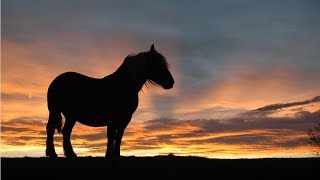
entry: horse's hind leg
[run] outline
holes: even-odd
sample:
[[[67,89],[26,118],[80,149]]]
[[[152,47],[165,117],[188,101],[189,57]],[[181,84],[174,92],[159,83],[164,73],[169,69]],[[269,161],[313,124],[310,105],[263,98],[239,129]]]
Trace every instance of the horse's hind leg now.
[[[49,117],[49,119],[46,128],[47,132],[46,149],[46,156],[50,157],[51,158],[56,158],[58,157],[55,151],[54,145],[53,138],[55,131],[55,130],[61,123],[62,118],[60,113],[56,113],[50,112]]]
[[[62,131],[63,135],[63,143],[64,153],[67,158],[76,158],[77,156],[74,152],[71,143],[70,138],[72,130],[75,124],[75,121],[68,119],[66,119],[65,124]]]

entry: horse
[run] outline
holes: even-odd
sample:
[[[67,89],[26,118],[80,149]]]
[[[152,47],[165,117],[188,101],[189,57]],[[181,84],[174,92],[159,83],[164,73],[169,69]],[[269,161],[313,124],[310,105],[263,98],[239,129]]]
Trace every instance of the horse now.
[[[160,53],[156,51],[153,43],[149,51],[141,52],[137,54],[129,54],[115,72],[102,78],[95,78],[86,76],[76,72],[66,72],[59,75],[50,83],[47,93],[47,104],[49,112],[48,122],[46,126],[47,135],[46,144],[46,156],[50,158],[56,158],[58,157],[55,151],[53,139],[55,131],[56,130],[63,135],[63,144],[64,154],[66,158],[76,158],[77,156],[73,150],[70,139],[73,128],[76,122],[93,127],[98,127],[107,126],[107,143],[106,158],[116,158],[120,157],[120,151],[121,141],[125,130],[138,106],[138,94],[144,85],[149,83],[167,89],[173,88],[174,80],[169,70],[169,65],[165,57]],[[62,113],[65,118],[64,124],[62,129]]]

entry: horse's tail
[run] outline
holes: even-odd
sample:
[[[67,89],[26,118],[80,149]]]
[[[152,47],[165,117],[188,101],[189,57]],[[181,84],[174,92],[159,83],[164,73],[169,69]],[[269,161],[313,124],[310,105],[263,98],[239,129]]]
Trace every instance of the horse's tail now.
[[[57,130],[60,135],[62,128],[62,118],[60,104],[59,106],[60,99],[57,93],[56,94],[57,84],[57,80],[55,79],[50,85],[48,89],[47,96],[47,102],[49,113],[49,119],[47,125],[47,130],[50,130],[53,134],[55,130],[56,128]]]
[[[49,90],[48,95],[48,102],[49,118],[46,129],[53,133],[54,133],[55,129],[57,129],[57,130],[60,135],[62,128],[62,118],[61,111],[56,100],[52,97],[52,92],[51,94]]]
[[[56,128],[59,134],[61,134],[62,130],[62,117],[60,112],[59,115],[59,119],[58,117]]]
[[[45,127],[49,130],[50,129],[54,131],[54,129],[57,129],[58,133],[60,134],[62,130],[62,119],[61,112],[54,112],[50,111],[49,118],[47,125],[47,127]]]

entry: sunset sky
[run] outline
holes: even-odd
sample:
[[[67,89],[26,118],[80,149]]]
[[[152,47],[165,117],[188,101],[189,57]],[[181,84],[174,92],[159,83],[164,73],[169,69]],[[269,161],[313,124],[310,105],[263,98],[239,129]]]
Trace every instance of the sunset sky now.
[[[128,54],[147,51],[152,45],[167,58],[176,83],[173,89],[165,90],[158,87],[146,88],[139,94],[140,104],[125,132],[121,149],[124,156],[149,156],[167,154],[203,156],[213,158],[307,157],[315,155],[308,143],[307,129],[320,120],[320,67],[320,0],[275,0],[263,1],[245,0],[241,1],[233,0],[172,1],[168,0],[159,1],[83,0],[56,1],[50,0],[2,0],[1,12],[1,157],[45,156],[46,125],[48,117],[46,98],[47,89],[52,80],[58,75],[67,71],[75,71],[91,77],[101,78],[115,71],[121,64]],[[107,142],[106,127],[94,128],[76,123],[71,137],[75,152],[81,156],[104,156]],[[62,135],[55,134],[55,142],[57,153],[62,156]],[[281,107],[273,104],[284,103]]]

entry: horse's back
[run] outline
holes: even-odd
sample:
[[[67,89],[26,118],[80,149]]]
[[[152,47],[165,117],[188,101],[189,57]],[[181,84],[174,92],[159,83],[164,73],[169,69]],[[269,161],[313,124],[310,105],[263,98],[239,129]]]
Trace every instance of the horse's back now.
[[[99,82],[99,79],[93,78],[74,72],[66,72],[62,74],[61,74],[54,79],[49,86],[47,96],[48,105],[50,111],[50,106],[52,104],[58,104],[64,105],[72,103],[67,101],[74,101],[81,100],[81,98],[85,98],[87,96],[84,96],[85,93],[90,94],[92,89],[98,89]]]
[[[54,86],[56,88],[60,88],[58,87],[64,85],[66,86],[71,85],[73,86],[78,84],[81,83],[81,84],[86,83],[91,83],[97,80],[99,80],[98,79],[86,76],[82,74],[75,72],[65,72],[56,77],[51,83],[49,87],[49,89],[50,91],[50,87]]]
[[[120,116],[129,116],[136,110],[138,103],[138,95],[136,94],[129,93],[127,88],[122,87],[121,81],[112,74],[101,79],[92,78],[75,72],[66,72],[56,77],[49,86],[48,93],[48,108],[53,107],[58,111],[71,118],[76,119],[81,122],[88,125],[93,125],[96,118],[97,120],[104,119],[112,119],[117,118]]]

